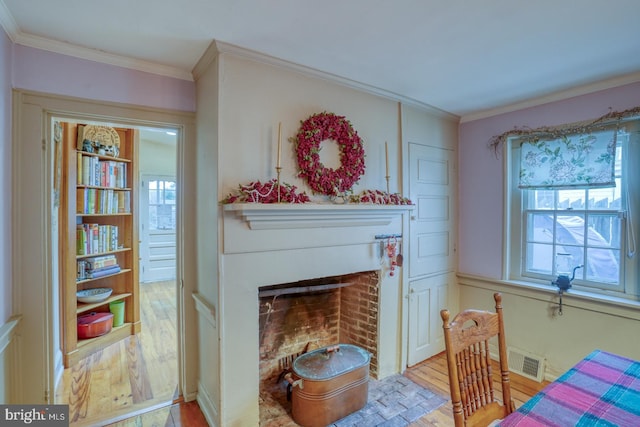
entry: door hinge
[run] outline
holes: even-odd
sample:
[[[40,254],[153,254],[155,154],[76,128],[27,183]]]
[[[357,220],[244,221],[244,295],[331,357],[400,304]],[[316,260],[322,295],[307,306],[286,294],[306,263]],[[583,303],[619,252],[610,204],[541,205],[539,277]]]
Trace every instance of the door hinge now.
[[[47,403],[49,403],[49,392],[50,391],[46,390],[44,392],[44,401]]]

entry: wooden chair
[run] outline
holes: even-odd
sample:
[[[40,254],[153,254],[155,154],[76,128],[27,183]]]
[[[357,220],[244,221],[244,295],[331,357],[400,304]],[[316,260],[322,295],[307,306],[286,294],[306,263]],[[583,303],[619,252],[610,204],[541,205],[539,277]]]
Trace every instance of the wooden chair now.
[[[502,419],[515,410],[515,405],[511,397],[501,300],[501,293],[494,293],[496,313],[470,309],[462,311],[449,323],[450,313],[445,309],[440,312],[443,325],[454,420],[456,427],[488,426],[492,421]],[[498,400],[497,391],[494,386],[489,348],[489,340],[497,336],[498,351],[502,388],[502,404]]]

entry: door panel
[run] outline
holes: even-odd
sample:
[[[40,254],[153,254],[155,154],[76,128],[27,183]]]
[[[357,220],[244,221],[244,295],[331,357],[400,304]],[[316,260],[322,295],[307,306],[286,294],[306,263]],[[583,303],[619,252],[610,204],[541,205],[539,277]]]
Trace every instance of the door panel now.
[[[454,225],[454,220],[452,212],[454,188],[453,182],[454,164],[454,151],[410,143],[409,150],[410,197],[416,204],[417,208],[414,212],[410,226],[410,252],[409,277],[414,278],[425,275],[448,272],[454,270],[454,236],[452,232]]]
[[[439,314],[441,309],[446,308],[448,303],[448,290],[454,279],[454,273],[434,276],[411,282],[409,293],[409,327],[408,334],[409,346],[408,365],[412,366],[444,350],[444,344],[441,319]]]
[[[409,143],[409,188],[410,198],[417,204],[409,225],[409,287],[408,364],[413,365],[442,351],[444,347],[440,310],[447,307],[450,289],[455,283],[455,244],[453,203],[455,199],[455,151],[411,143]]]
[[[169,280],[175,279],[176,269],[176,235],[174,231],[149,230],[149,258],[146,263],[145,281],[150,282],[154,281]]]

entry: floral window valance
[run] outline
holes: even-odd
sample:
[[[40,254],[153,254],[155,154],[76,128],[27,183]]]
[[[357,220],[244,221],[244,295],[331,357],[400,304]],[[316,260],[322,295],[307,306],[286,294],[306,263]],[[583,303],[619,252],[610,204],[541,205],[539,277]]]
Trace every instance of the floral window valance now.
[[[615,151],[617,130],[614,128],[583,134],[565,135],[554,138],[540,138],[528,139],[521,142],[519,189],[550,189],[573,188],[615,187]]]
[[[498,155],[500,147],[506,146],[505,142],[510,139],[515,143],[520,143],[522,148],[521,153],[520,188],[545,188],[550,189],[586,187],[615,187],[614,174],[614,162],[617,131],[626,121],[640,118],[640,105],[623,111],[612,111],[594,120],[561,126],[532,128],[518,127],[489,139],[489,147]]]

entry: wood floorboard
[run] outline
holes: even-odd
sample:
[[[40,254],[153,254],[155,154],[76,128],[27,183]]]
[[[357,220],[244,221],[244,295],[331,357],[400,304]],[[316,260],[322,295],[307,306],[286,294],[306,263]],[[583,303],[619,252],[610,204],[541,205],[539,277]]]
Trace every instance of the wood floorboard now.
[[[175,298],[175,281],[140,284],[142,330],[138,335],[130,336],[78,361],[73,367],[66,369],[56,391],[55,403],[69,404],[71,427],[103,426],[110,420],[121,420],[149,409],[164,406],[170,420],[166,426],[174,426],[173,419],[169,409],[178,397],[177,338],[175,325],[177,313]],[[126,424],[129,425],[161,425],[149,418],[142,424]],[[146,416],[163,418],[160,414]]]
[[[130,340],[127,346],[127,350],[129,373],[129,378],[133,402],[135,404],[144,402],[153,398],[153,394],[149,380],[149,376],[146,367],[142,349],[140,345],[140,340]]]
[[[412,427],[447,427],[454,426],[450,398],[449,383],[446,362],[446,354],[443,352],[416,365],[406,370],[404,375],[418,384],[446,398],[447,403],[411,424]],[[512,393],[516,408],[520,406],[549,383],[547,380],[540,383],[512,372],[509,375]],[[493,369],[493,378],[501,393],[498,366],[495,362]]]

